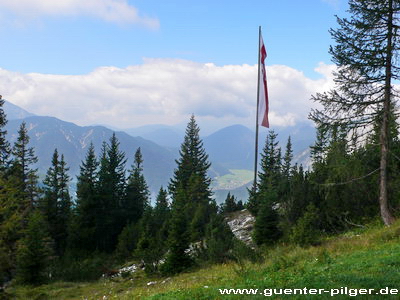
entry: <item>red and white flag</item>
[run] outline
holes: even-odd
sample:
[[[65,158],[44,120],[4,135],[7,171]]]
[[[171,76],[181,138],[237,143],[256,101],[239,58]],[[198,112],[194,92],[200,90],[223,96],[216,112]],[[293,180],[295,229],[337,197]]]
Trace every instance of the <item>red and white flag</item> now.
[[[269,109],[267,83],[266,78],[265,62],[264,62],[267,55],[264,43],[262,38],[261,31],[259,37],[260,38],[259,45],[259,70],[258,95],[258,125],[260,125],[269,128],[268,111]]]

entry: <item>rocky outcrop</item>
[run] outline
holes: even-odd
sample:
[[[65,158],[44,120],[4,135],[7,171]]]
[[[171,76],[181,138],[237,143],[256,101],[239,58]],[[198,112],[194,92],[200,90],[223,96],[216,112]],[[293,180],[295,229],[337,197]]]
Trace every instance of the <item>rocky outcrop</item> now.
[[[242,241],[249,246],[254,247],[254,244],[252,238],[252,234],[254,226],[255,220],[254,216],[246,209],[231,213],[226,217],[227,223],[232,231],[236,238]]]

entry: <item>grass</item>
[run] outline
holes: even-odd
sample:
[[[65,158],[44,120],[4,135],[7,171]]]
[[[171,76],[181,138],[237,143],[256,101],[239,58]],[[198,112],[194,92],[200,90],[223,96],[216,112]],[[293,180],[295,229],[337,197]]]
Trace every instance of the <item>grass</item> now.
[[[375,224],[363,229],[354,230],[338,236],[327,239],[320,245],[315,247],[303,248],[291,245],[280,245],[272,249],[265,249],[265,259],[263,263],[254,264],[246,263],[241,265],[233,264],[216,265],[199,269],[170,278],[150,278],[140,272],[129,278],[112,279],[105,279],[92,283],[57,283],[36,287],[14,287],[7,290],[17,299],[200,299],[332,299],[329,293],[321,296],[299,295],[284,295],[268,297],[261,294],[253,295],[221,295],[219,289],[231,288],[240,289],[257,289],[261,292],[270,288],[309,288],[322,289],[361,288],[378,290],[386,287],[399,289],[400,275],[400,221],[388,228]],[[356,299],[399,299],[400,295],[358,295]],[[354,298],[347,295],[337,295],[333,299],[345,299]],[[158,283],[147,285],[154,281]]]

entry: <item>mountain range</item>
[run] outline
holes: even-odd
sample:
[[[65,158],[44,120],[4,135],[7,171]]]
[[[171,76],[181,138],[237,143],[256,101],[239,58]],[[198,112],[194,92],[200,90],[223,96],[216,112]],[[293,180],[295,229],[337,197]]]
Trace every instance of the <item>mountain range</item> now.
[[[51,164],[51,158],[55,148],[63,155],[69,167],[73,187],[82,161],[91,142],[94,144],[97,154],[99,154],[103,140],[108,142],[114,131],[120,144],[120,150],[126,154],[128,170],[131,166],[135,152],[140,146],[143,157],[144,174],[153,195],[155,195],[161,186],[166,188],[176,166],[175,160],[179,155],[179,147],[182,142],[185,133],[181,128],[163,125],[157,125],[145,126],[124,131],[115,131],[103,126],[81,126],[52,117],[46,116],[37,116],[7,101],[3,106],[9,122],[6,126],[9,141],[13,144],[16,139],[19,127],[22,122],[26,123],[30,140],[30,146],[34,147],[39,160],[37,167],[42,178]],[[254,131],[242,125],[233,125],[221,129],[203,138],[204,147],[212,164],[209,174],[216,181],[223,176],[231,173],[231,169],[252,170],[254,166]],[[278,138],[283,151],[289,134],[292,140],[295,162],[308,166],[309,162],[309,146],[314,142],[315,130],[308,122],[295,127],[277,128]],[[260,130],[259,145],[259,151],[261,151],[267,134],[267,130]],[[217,202],[221,202],[228,191],[216,191]],[[241,198],[246,185],[234,189]]]

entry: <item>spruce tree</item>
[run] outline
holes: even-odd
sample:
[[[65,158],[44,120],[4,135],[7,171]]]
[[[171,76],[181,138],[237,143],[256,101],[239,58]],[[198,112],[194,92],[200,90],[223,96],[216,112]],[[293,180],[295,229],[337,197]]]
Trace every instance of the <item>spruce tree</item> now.
[[[169,190],[172,196],[172,200],[175,201],[177,189],[179,188],[185,190],[184,209],[184,213],[181,217],[190,220],[188,230],[193,242],[195,242],[204,237],[206,224],[209,222],[211,214],[216,212],[216,207],[211,198],[211,190],[210,186],[211,180],[207,173],[210,164],[201,139],[199,133],[200,130],[193,115],[192,115],[186,129],[186,134],[180,150],[180,158],[176,160],[177,166],[175,170],[169,186]]]
[[[315,245],[319,243],[320,239],[320,235],[321,233],[319,229],[319,215],[318,210],[312,202],[306,208],[302,217],[298,219],[296,225],[292,228],[291,241],[302,246]]]
[[[34,165],[38,160],[34,153],[33,147],[29,147],[29,142],[30,140],[25,121],[20,126],[17,139],[13,146],[12,150],[13,158],[11,168],[11,173],[14,179],[19,186],[21,193],[21,200],[25,202],[27,206],[31,209],[35,206],[37,199],[38,195],[37,180],[37,169],[32,169],[32,165]]]
[[[154,213],[155,219],[157,223],[157,227],[159,228],[168,220],[170,212],[170,210],[167,191],[161,187],[158,193],[154,209]]]
[[[25,205],[21,201],[19,188],[11,178],[5,178],[0,175],[0,184],[1,188],[0,199],[0,284],[11,280],[14,272],[15,272],[17,243],[23,235],[23,231],[26,225],[27,214]]]
[[[7,123],[6,115],[4,111],[3,106],[5,102],[0,95],[0,174],[4,175],[4,174],[6,170],[9,166],[10,160],[11,147],[6,137],[8,131],[4,129]]]
[[[400,78],[399,68],[395,64],[400,49],[399,19],[400,3],[395,0],[349,0],[349,6],[350,19],[337,17],[339,28],[330,32],[337,45],[330,47],[330,53],[338,69],[334,74],[335,88],[329,92],[316,94],[313,99],[322,104],[323,110],[313,110],[311,117],[319,126],[328,127],[342,124],[355,136],[370,128],[376,118],[380,117],[380,158],[379,203],[382,220],[388,226],[395,220],[389,208],[387,183],[389,142],[391,138],[388,124],[392,109],[397,101],[397,95],[394,88],[393,82]]]
[[[291,175],[289,183],[290,187],[288,192],[282,205],[281,210],[283,214],[284,220],[284,230],[288,232],[302,214],[309,200],[310,196],[309,194],[310,184],[306,173],[305,173],[302,165],[299,166],[295,165],[292,169]]]
[[[166,243],[168,238],[168,234],[169,222],[171,214],[171,209],[168,198],[168,192],[161,187],[157,196],[155,206],[153,211],[154,217],[154,226],[157,228],[158,246],[166,251]]]
[[[52,255],[51,239],[47,230],[46,222],[41,214],[37,209],[30,215],[24,237],[19,242],[17,253],[17,265],[16,278],[18,282],[25,284],[41,284],[45,282],[49,279],[49,267]]]
[[[248,209],[253,213],[251,214],[257,215],[260,203],[263,202],[263,198],[269,193],[269,189],[273,189],[273,193],[278,193],[278,199],[280,195],[280,189],[279,189],[282,177],[281,168],[281,150],[278,146],[278,142],[276,140],[277,136],[272,129],[268,134],[265,145],[261,154],[261,169],[258,174],[258,182],[257,180],[256,190],[249,190],[249,200],[247,205]]]
[[[209,201],[211,194],[210,186],[211,180],[208,175],[207,172],[211,164],[208,160],[208,156],[203,147],[203,143],[199,135],[200,129],[196,123],[194,115],[192,115],[186,129],[184,141],[179,152],[180,158],[176,160],[177,166],[175,170],[169,186],[169,190],[174,197],[179,187],[184,189],[188,188],[190,180],[194,180],[194,176],[198,177],[198,190],[202,195],[204,201]]]
[[[59,185],[58,208],[58,215],[57,220],[58,235],[55,240],[56,240],[57,251],[59,254],[63,254],[67,246],[68,234],[68,229],[70,224],[71,218],[71,209],[72,203],[71,198],[69,192],[69,187],[70,177],[68,174],[69,169],[66,164],[63,153],[59,162],[58,179]]]
[[[208,261],[216,263],[222,263],[226,262],[231,259],[232,254],[230,253],[234,246],[234,236],[232,232],[226,222],[223,216],[219,214],[212,215],[212,217],[206,228],[205,243],[207,258]]]
[[[259,203],[259,207],[254,226],[253,236],[254,242],[258,245],[272,245],[280,238],[282,234],[279,228],[279,216],[274,205],[278,200],[277,193],[271,185],[266,193],[261,194],[261,203]]]
[[[135,154],[134,163],[131,170],[128,178],[128,182],[126,188],[126,197],[123,209],[126,213],[125,219],[126,219],[125,223],[136,223],[142,216],[144,211],[149,205],[149,195],[150,193],[145,179],[143,173],[143,160],[140,147],[138,148]]]
[[[168,236],[169,255],[163,268],[169,272],[173,273],[182,271],[191,264],[191,260],[185,251],[189,246],[189,242],[197,242],[205,236],[205,231],[206,225],[209,221],[211,216],[216,213],[217,207],[211,198],[210,179],[207,173],[210,164],[201,139],[199,133],[200,129],[196,123],[194,115],[192,115],[186,129],[186,133],[179,153],[181,157],[176,161],[177,165],[170,183],[169,188],[172,198],[172,205]]]
[[[55,250],[56,254],[61,256],[64,252],[66,248],[68,235],[68,230],[71,213],[71,199],[69,193],[68,186],[70,179],[69,175],[67,173],[69,169],[66,166],[63,155],[59,156],[57,149],[55,149],[52,158],[52,164],[49,168],[43,182],[44,186],[44,196],[40,201],[39,206],[47,222],[50,234],[55,243]]]
[[[73,218],[72,225],[69,236],[70,240],[69,241],[70,246],[74,251],[93,252],[97,247],[97,241],[95,236],[97,221],[101,208],[96,193],[98,165],[99,164],[96,158],[95,151],[93,143],[91,143],[87,151],[85,161],[82,161],[80,168],[80,172],[77,178],[76,205]]]
[[[119,150],[119,142],[114,132],[110,139],[109,144],[103,143],[102,151],[100,159],[100,167],[98,175],[98,180],[96,188],[96,196],[99,202],[99,208],[98,217],[96,223],[96,231],[95,236],[98,243],[98,247],[100,251],[110,252],[114,251],[117,243],[118,237],[124,226],[126,225],[121,208],[125,197],[125,165],[126,163],[125,154]]]
[[[327,137],[327,133],[326,129],[322,126],[317,126],[316,140],[313,146],[310,147],[310,151],[314,169],[315,169],[316,165],[314,164],[322,163],[324,160],[327,148],[328,139]]]
[[[235,199],[235,196],[230,194],[230,191],[221,207],[222,214],[223,213],[228,213],[236,211],[243,209],[241,203],[237,203]]]
[[[292,165],[293,153],[292,146],[291,137],[289,136],[286,146],[285,155],[284,153],[282,168],[282,174],[285,179],[288,180],[290,176],[291,166]]]
[[[165,274],[175,274],[180,272],[192,265],[193,261],[186,251],[189,247],[189,239],[190,241],[189,233],[186,229],[188,225],[188,222],[185,216],[185,209],[186,195],[184,189],[178,187],[175,191],[174,200],[172,204],[171,217],[169,224],[168,243],[168,247],[169,251],[165,261],[160,270]]]

